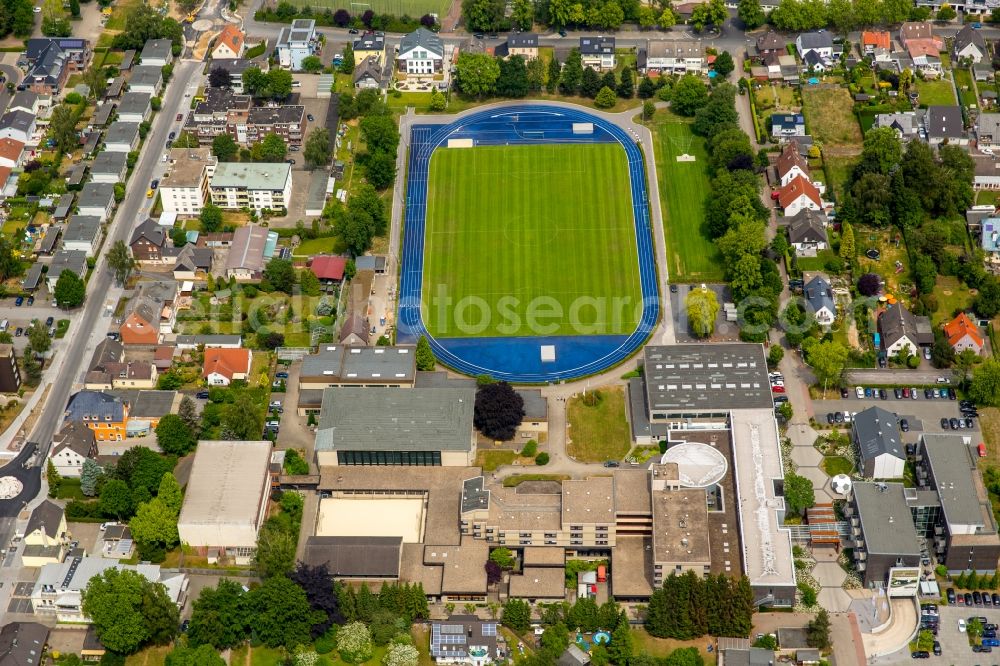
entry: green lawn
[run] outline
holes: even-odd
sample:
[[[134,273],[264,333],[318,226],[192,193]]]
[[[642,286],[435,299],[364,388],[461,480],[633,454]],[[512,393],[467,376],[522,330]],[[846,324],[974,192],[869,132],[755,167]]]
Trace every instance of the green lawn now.
[[[377,14],[390,14],[398,17],[402,16],[419,17],[429,13],[435,13],[443,19],[448,13],[450,2],[446,0],[368,0],[364,5],[365,9],[371,9]],[[354,13],[352,6],[347,6],[336,0],[290,0],[291,4],[297,7],[309,6],[321,12],[327,9],[334,11],[345,6]],[[357,14],[361,13],[364,9],[358,9]]]
[[[822,461],[820,465],[824,472],[831,477],[840,474],[850,474],[854,467],[853,463],[847,458],[839,456],[826,456]]]
[[[337,237],[325,237],[302,241],[297,247],[293,249],[293,256],[304,257],[308,257],[320,254],[342,254],[346,249],[344,243]]]
[[[586,462],[597,462],[614,459],[622,459],[630,449],[631,441],[625,409],[624,391],[619,385],[590,391],[587,396],[579,395],[570,400],[567,410],[568,432],[567,452],[574,458]],[[596,396],[596,405],[592,403]]]
[[[981,190],[977,193],[975,203],[978,205],[987,205],[989,204],[996,205],[1000,199],[1000,191],[996,190]]]
[[[798,257],[796,261],[798,268],[803,271],[824,271],[826,262],[837,257],[836,253],[829,249],[817,251],[817,257]]]
[[[484,471],[492,471],[503,465],[511,465],[517,456],[516,451],[503,449],[499,450],[486,450],[480,449],[477,453],[477,464],[482,467]]]
[[[919,95],[918,101],[921,106],[942,105],[955,105],[956,101],[955,92],[951,81],[947,78],[941,78],[933,81],[922,81],[918,79],[914,82]]]
[[[853,101],[847,88],[811,86],[802,89],[803,103],[803,111],[808,129],[818,143],[825,147],[861,146],[862,141],[861,129],[853,112]]]
[[[723,279],[724,271],[717,247],[702,231],[704,202],[710,190],[709,162],[704,140],[691,132],[690,124],[677,116],[661,112],[657,114],[653,127],[656,150],[655,158],[664,226],[669,276],[670,282],[717,282]],[[679,162],[675,159],[684,152],[697,158],[695,162]]]
[[[636,328],[641,300],[637,252],[625,152],[617,143],[573,145],[490,146],[471,148],[438,148],[431,157],[425,237],[423,295],[428,330],[437,337],[609,334],[629,334]]]

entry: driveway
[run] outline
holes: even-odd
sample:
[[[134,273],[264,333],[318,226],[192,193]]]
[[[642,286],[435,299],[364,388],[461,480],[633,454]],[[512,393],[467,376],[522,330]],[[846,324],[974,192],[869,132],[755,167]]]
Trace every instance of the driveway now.
[[[941,377],[951,380],[951,373],[947,370],[937,370],[927,371],[887,368],[885,369],[854,369],[845,371],[845,381],[850,384],[873,385],[913,385],[918,386],[942,384],[946,384],[938,381]]]
[[[309,418],[297,415],[298,393],[298,381],[301,368],[301,362],[295,362],[288,366],[278,365],[279,369],[284,369],[290,374],[285,383],[286,389],[284,393],[271,393],[270,401],[281,401],[283,411],[280,417],[280,434],[275,446],[278,449],[295,449],[305,452],[305,459],[314,467],[313,457],[314,452],[315,434],[307,424]],[[269,416],[269,420],[274,417]]]

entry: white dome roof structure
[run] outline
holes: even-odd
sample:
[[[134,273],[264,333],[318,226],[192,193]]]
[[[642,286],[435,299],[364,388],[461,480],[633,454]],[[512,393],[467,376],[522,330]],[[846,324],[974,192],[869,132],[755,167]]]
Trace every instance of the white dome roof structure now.
[[[661,463],[676,463],[678,468],[678,480],[682,486],[693,488],[702,488],[710,486],[718,482],[725,474],[728,468],[728,462],[724,455],[716,449],[707,444],[695,442],[685,442],[670,447],[661,458]]]
[[[838,474],[830,479],[831,488],[833,492],[842,495],[847,495],[850,491],[852,487],[852,480],[847,474]]]

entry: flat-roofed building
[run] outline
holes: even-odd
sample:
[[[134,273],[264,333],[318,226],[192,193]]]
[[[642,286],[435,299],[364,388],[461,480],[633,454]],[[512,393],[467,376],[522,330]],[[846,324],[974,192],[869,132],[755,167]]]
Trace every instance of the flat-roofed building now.
[[[410,389],[394,388],[377,391],[361,391],[340,387],[324,389],[320,421],[315,443],[316,461],[319,466],[338,465],[469,466],[474,461],[476,448],[472,422],[475,394],[474,389]]]
[[[544,601],[563,600],[566,594],[565,583],[565,572],[563,568],[541,567],[531,567],[525,566],[519,575],[511,575],[508,590],[508,596],[528,600],[532,602]],[[546,549],[557,552],[557,549]]]
[[[920,542],[905,495],[905,489],[901,483],[867,482],[855,482],[852,489],[851,504],[853,511],[850,517],[854,539],[853,553],[856,567],[861,574],[865,585],[886,583],[891,567],[919,567],[921,556]]]
[[[995,571],[1000,557],[1000,538],[990,499],[978,467],[978,454],[974,451],[972,438],[964,435],[923,434],[920,441],[917,474],[918,484],[931,486],[937,494],[940,502],[939,525],[945,533],[935,535],[934,543],[938,561],[944,563],[950,572],[955,573],[972,569],[982,573]]]
[[[727,420],[731,409],[773,409],[773,402],[766,361],[762,344],[724,343],[708,345],[647,346],[644,352],[644,376],[649,422],[662,433],[666,427],[685,428],[718,427]]]
[[[306,543],[303,561],[312,566],[326,565],[333,576],[339,579],[364,580],[398,580],[400,573],[403,537],[393,536],[310,536]]]
[[[197,148],[171,149],[169,156],[169,170],[160,183],[160,197],[164,212],[187,216],[199,215],[205,203],[210,198],[209,183],[215,171],[217,161],[207,146]]]
[[[274,211],[287,208],[290,202],[292,190],[292,178],[291,165],[286,163],[246,163],[224,162],[217,165],[209,183],[209,188],[212,202],[221,208],[238,210],[244,208],[250,208],[256,211],[267,209]]]
[[[250,563],[256,551],[258,532],[266,516],[270,490],[269,468],[272,445],[267,441],[199,441],[178,522],[178,530],[181,542],[195,549],[211,563],[223,560],[243,565]]]
[[[367,347],[343,345],[325,345],[316,353],[303,357],[299,378],[297,411],[304,416],[310,413],[319,413],[322,403],[323,389],[336,387],[387,388],[409,388],[413,386],[416,373],[414,346],[380,347]]]

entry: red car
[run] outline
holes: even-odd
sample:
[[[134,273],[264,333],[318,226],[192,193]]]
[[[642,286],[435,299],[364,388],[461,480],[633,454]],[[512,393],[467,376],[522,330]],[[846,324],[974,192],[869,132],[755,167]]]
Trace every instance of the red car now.
[[[179,122],[183,120],[184,116],[183,113],[178,113],[175,120]]]
[[[785,387],[783,386],[779,386],[775,385],[771,387],[773,393],[777,393],[781,394],[785,393]]]

